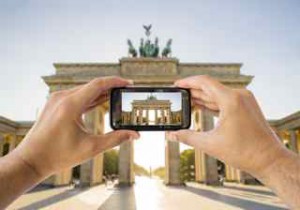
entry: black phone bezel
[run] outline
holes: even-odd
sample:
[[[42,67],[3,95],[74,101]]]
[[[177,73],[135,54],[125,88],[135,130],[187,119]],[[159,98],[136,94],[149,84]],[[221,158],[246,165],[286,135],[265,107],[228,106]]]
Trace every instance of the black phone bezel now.
[[[126,129],[140,131],[164,131],[171,130],[188,129],[191,125],[191,96],[190,91],[189,89],[174,87],[118,87],[116,88],[112,88],[110,92],[110,101],[109,105],[110,121],[110,125],[112,129],[117,130]],[[188,96],[187,105],[187,112],[189,117],[185,126],[183,125],[178,126],[170,125],[149,125],[145,126],[145,125],[141,126],[133,125],[124,125],[117,127],[114,125],[113,120],[113,113],[112,113],[115,107],[114,103],[115,99],[115,92],[117,91],[121,92],[122,89],[126,89],[126,92],[180,92],[184,91],[187,95]]]

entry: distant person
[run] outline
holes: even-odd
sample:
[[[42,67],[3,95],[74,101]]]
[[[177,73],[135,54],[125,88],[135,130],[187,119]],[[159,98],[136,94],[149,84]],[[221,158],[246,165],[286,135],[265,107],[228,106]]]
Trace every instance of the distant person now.
[[[200,107],[219,112],[219,122],[212,131],[198,132],[191,130],[182,130],[166,133],[171,140],[177,140],[200,149],[232,166],[248,172],[269,187],[293,209],[300,209],[300,160],[299,156],[285,148],[268,124],[263,115],[254,97],[250,91],[241,89],[232,89],[207,76],[194,76],[174,82],[177,87],[190,88],[194,104]],[[102,135],[91,134],[86,131],[82,118],[82,114],[107,100],[107,91],[114,87],[126,86],[133,83],[131,81],[116,77],[103,77],[92,81],[84,85],[68,90],[56,92],[52,94],[40,116],[25,138],[15,150],[0,159],[0,210],[6,207],[23,193],[49,176],[67,168],[77,165],[99,153],[114,147],[130,139],[138,139],[139,135],[136,131],[126,130],[113,131]]]

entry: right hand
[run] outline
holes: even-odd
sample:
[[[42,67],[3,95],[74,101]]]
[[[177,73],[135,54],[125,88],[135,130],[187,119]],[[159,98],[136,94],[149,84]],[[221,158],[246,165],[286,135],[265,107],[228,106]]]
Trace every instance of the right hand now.
[[[219,112],[219,121],[213,130],[204,132],[199,132],[192,130],[181,130],[167,133],[169,139],[176,140],[202,150],[202,151],[223,161],[232,166],[248,172],[257,177],[264,176],[266,169],[272,165],[276,159],[285,155],[281,155],[286,153],[286,149],[272,130],[265,119],[255,98],[249,90],[243,89],[232,89],[223,85],[213,78],[206,76],[195,76],[175,81],[175,86],[190,89],[193,103],[197,106]]]

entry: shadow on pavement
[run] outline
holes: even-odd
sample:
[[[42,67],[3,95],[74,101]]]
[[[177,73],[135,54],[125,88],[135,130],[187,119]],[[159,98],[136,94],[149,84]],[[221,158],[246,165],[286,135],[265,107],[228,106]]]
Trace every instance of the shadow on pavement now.
[[[116,187],[114,190],[113,194],[102,204],[98,210],[111,210],[115,209],[130,210],[135,210],[136,208],[136,203],[135,198],[134,187],[128,187],[123,186],[125,187]]]
[[[238,190],[243,191],[254,193],[266,195],[271,196],[276,196],[273,192],[269,191],[267,191],[256,189],[252,189],[246,188],[235,186],[229,186],[225,184],[223,187],[223,188],[228,189]]]
[[[79,194],[85,191],[90,188],[81,189],[79,188],[72,188],[74,189],[67,190],[63,192],[44,199],[20,208],[17,210],[34,210],[42,208],[53,204],[61,201]]]
[[[45,185],[37,185],[37,186],[33,188],[26,192],[26,194],[34,193],[37,192],[49,190],[54,189],[54,188],[53,186]]]
[[[287,208],[278,207],[266,204],[256,202],[239,198],[221,194],[209,190],[196,188],[191,186],[186,186],[188,187],[181,188],[183,189],[198,195],[204,197],[220,202],[221,202],[237,207],[247,210],[284,210]]]

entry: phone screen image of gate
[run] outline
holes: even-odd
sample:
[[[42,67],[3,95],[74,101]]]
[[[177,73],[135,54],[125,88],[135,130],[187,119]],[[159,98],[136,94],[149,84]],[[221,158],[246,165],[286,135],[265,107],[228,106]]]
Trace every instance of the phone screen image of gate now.
[[[123,125],[139,125],[143,126],[152,125],[181,125],[182,121],[182,92],[123,92],[121,96],[122,98],[122,117],[121,117]]]

